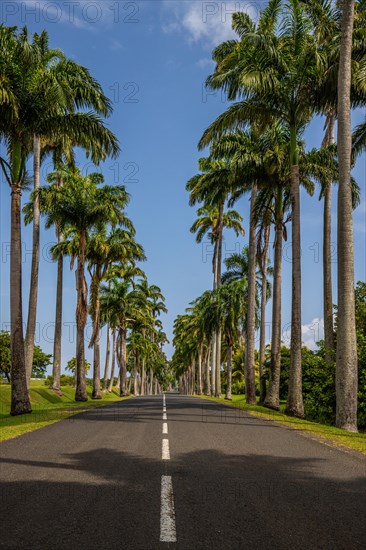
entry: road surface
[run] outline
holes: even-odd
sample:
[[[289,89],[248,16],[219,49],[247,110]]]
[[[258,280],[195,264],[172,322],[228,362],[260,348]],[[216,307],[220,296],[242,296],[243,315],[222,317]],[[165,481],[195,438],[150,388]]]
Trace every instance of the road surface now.
[[[164,396],[136,398],[90,411],[0,444],[1,515],[0,548],[10,550],[116,549],[137,550],[178,549],[184,550],[211,549],[230,550],[249,549],[326,549],[365,549],[366,533],[366,462],[364,458],[315,441],[292,430],[209,401],[174,394]]]

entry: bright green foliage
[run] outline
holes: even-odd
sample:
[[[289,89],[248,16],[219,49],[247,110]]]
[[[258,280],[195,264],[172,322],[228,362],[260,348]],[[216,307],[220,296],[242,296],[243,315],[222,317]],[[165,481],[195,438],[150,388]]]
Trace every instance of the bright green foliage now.
[[[66,368],[66,370],[75,374],[76,368],[76,358],[74,357],[68,361]],[[84,367],[86,372],[89,372],[91,367],[91,365],[85,359]]]
[[[47,368],[52,362],[52,355],[47,354],[43,352],[39,346],[35,346],[34,351],[33,360],[32,377],[39,378],[44,378]]]
[[[0,331],[0,375],[6,377],[10,383],[11,378],[11,364],[10,341],[10,333],[7,331]],[[44,378],[47,368],[51,363],[52,356],[44,353],[40,347],[36,345],[34,349],[33,367],[32,372],[32,377],[37,378]]]
[[[74,376],[70,376],[63,374],[61,374],[60,379],[60,386],[64,387],[67,386],[74,386],[75,382],[75,380]],[[50,374],[45,380],[45,385],[49,388],[52,383],[53,379],[53,378]]]
[[[328,364],[325,359],[324,341],[319,341],[319,350],[313,351],[303,347],[302,351],[303,371],[303,385],[305,416],[309,419],[334,425],[335,419],[336,402],[335,381],[335,362]],[[359,381],[358,392],[358,424],[360,428],[366,428],[366,283],[358,282],[355,290],[356,304],[356,315]],[[281,371],[280,394],[281,400],[286,400],[287,394],[290,359],[290,350],[286,347],[281,347]]]
[[[1,331],[0,336],[0,374],[8,379],[9,383],[10,381],[11,360],[10,343],[10,333],[6,331]]]
[[[358,368],[359,372],[358,389],[358,416],[359,426],[366,427],[366,282],[358,282],[356,286],[355,293],[356,319],[357,340],[358,356]]]

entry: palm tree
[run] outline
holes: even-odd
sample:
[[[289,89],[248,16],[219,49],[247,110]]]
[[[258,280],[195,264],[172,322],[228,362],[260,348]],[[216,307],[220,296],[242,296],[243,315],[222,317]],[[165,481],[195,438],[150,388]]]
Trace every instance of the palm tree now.
[[[357,432],[357,353],[354,288],[354,248],[352,214],[352,195],[350,174],[351,170],[351,156],[352,144],[350,110],[352,43],[354,16],[354,0],[345,0],[342,4],[342,27],[338,79],[338,136],[337,141],[338,147],[339,169],[338,212],[337,226],[338,230],[338,322],[336,368],[336,426],[350,431]]]
[[[211,303],[212,299],[212,293],[208,291],[202,294],[199,298],[192,302],[190,307],[186,310],[190,317],[189,325],[185,328],[189,332],[190,338],[194,339],[197,343],[197,384],[197,394],[200,395],[204,392],[206,395],[210,395],[210,378],[209,363],[206,355],[205,368],[205,383],[203,388],[203,367],[205,344],[208,350],[209,349],[213,331],[207,325],[207,309]]]
[[[264,402],[266,407],[279,409],[279,390],[281,359],[281,308],[282,246],[283,240],[287,240],[287,231],[286,224],[291,220],[290,207],[290,177],[288,152],[289,148],[289,135],[287,129],[280,125],[275,125],[263,134],[261,139],[263,150],[262,160],[264,177],[266,181],[258,195],[256,207],[256,217],[261,220],[267,217],[275,228],[275,239],[273,293],[272,324],[271,365],[269,389]],[[313,194],[314,188],[313,181],[326,182],[332,182],[336,176],[336,166],[332,153],[325,150],[319,151],[313,150],[305,154],[303,144],[299,141],[299,170],[300,182],[308,193]]]
[[[151,324],[151,320],[147,316],[148,323],[146,327],[142,329],[143,336],[148,339],[154,344],[154,334],[157,316],[164,312],[168,312],[164,302],[164,297],[159,287],[155,285],[149,285],[146,278],[142,278],[135,288],[136,292],[140,294],[142,302],[147,309],[148,313],[152,315],[152,323],[152,327],[148,326]],[[145,391],[146,375],[146,363],[144,355],[142,359],[141,386],[141,395],[144,395]],[[152,349],[155,347],[152,344]],[[152,358],[149,358],[150,361]]]
[[[255,203],[259,184],[263,180],[262,156],[266,152],[260,147],[261,143],[258,134],[251,128],[248,132],[236,131],[232,133],[223,135],[220,139],[216,140],[212,146],[212,153],[214,157],[222,155],[228,156],[231,160],[231,164],[235,174],[232,184],[232,195],[230,203],[234,203],[242,194],[251,191],[248,267],[247,303],[248,303],[245,339],[245,364],[244,368],[246,380],[246,398],[248,403],[256,404],[255,373],[255,320],[256,288],[257,247],[256,234],[256,222],[254,214]],[[265,314],[262,318],[262,326],[265,327]],[[264,335],[264,327],[261,334],[263,341]],[[267,299],[264,295],[264,305]]]
[[[290,136],[291,194],[292,210],[292,304],[291,335],[291,362],[288,400],[286,409],[288,414],[302,417],[304,413],[302,394],[301,336],[301,282],[299,164],[298,139],[313,115],[312,90],[316,83],[317,68],[321,59],[316,47],[315,39],[311,32],[311,22],[305,13],[298,0],[291,0],[285,4],[276,0],[271,0],[261,14],[257,25],[244,14],[233,16],[233,27],[239,32],[240,41],[234,41],[217,49],[215,53],[218,61],[215,74],[207,81],[211,87],[222,88],[228,91],[229,100],[241,96],[244,100],[233,105],[207,129],[200,143],[201,148],[221,136],[223,132],[251,122],[258,128],[267,127],[276,120],[281,121],[288,129]]]
[[[222,276],[221,280],[222,284],[229,284],[233,282],[243,282],[245,283],[243,287],[244,291],[244,298],[246,305],[248,300],[247,291],[249,257],[249,250],[248,246],[244,246],[240,255],[239,253],[235,253],[226,258],[224,262],[226,269]],[[256,296],[255,300],[256,304],[256,309],[255,316],[257,320],[259,317],[258,312],[260,300],[259,296],[261,292],[262,282],[262,275],[259,268],[256,273]],[[271,292],[271,286],[268,282],[266,293],[270,298]],[[242,344],[245,340],[245,329],[246,323],[243,324]]]
[[[40,184],[40,170],[42,142],[66,132],[79,142],[84,141],[90,144],[91,137],[80,139],[80,134],[85,131],[85,122],[89,123],[89,131],[98,130],[102,126],[101,122],[93,117],[93,113],[74,113],[75,108],[93,107],[96,114],[108,115],[110,111],[110,104],[103,94],[100,87],[84,68],[66,59],[60,50],[49,50],[47,33],[35,34],[30,43],[27,30],[25,27],[17,39],[31,52],[26,61],[27,66],[24,78],[19,84],[21,97],[19,112],[19,118],[15,123],[23,141],[25,155],[33,148],[34,158],[34,189],[38,191]],[[40,216],[37,195],[36,193],[33,205],[33,248],[27,330],[25,342],[25,357],[28,383],[32,364],[37,301],[39,258],[39,224]],[[116,138],[104,128],[104,135],[96,134],[102,140],[98,147],[99,156],[106,142],[115,154],[118,150]],[[14,85],[18,84],[14,78]]]
[[[232,362],[234,346],[238,340],[240,331],[240,326],[243,324],[245,312],[245,297],[244,288],[246,285],[245,279],[238,282],[235,281],[221,286],[218,291],[218,317],[226,340],[227,368],[227,379],[226,394],[225,399],[232,400]]]
[[[190,191],[190,204],[192,205],[198,202],[203,202],[205,206],[216,207],[218,211],[217,227],[213,228],[211,238],[214,245],[213,267],[214,279],[214,290],[220,286],[221,278],[222,252],[223,230],[225,226],[223,219],[224,215],[224,210],[226,201],[232,191],[235,180],[235,173],[230,158],[225,155],[218,154],[214,157],[212,153],[217,145],[214,143],[211,148],[211,156],[207,158],[202,158],[198,161],[201,172],[189,180],[185,188]],[[219,332],[213,336],[212,348],[213,378],[212,388],[215,395],[221,396],[221,375],[220,371],[221,363],[221,336]],[[244,234],[243,227],[239,233]]]
[[[108,234],[106,226],[98,227],[92,234],[88,244],[87,255],[91,277],[91,281],[90,292],[91,296],[90,303],[93,322],[93,331],[89,346],[94,348],[93,375],[93,388],[92,399],[101,399],[100,386],[100,326],[101,322],[100,301],[100,287],[101,283],[105,278],[111,265],[116,262],[127,263],[145,259],[142,247],[136,243],[133,239],[135,232],[132,222],[126,216],[118,223],[129,229],[127,231],[120,228],[114,229]]]
[[[46,228],[56,223],[62,232],[71,238],[53,247],[56,256],[62,252],[71,255],[72,259],[76,257],[78,262],[77,271],[77,304],[76,313],[77,335],[77,347],[76,356],[77,360],[76,393],[75,400],[80,401],[87,400],[84,364],[85,353],[84,344],[84,331],[88,312],[87,285],[85,277],[85,266],[88,240],[90,231],[104,223],[109,223],[113,226],[125,223],[124,209],[128,201],[128,194],[123,186],[110,187],[106,186],[98,189],[97,185],[103,182],[103,175],[94,173],[84,178],[78,169],[63,174],[64,184],[60,189],[56,182],[48,188],[41,189],[40,202],[41,212],[47,209]],[[48,207],[53,197],[57,198],[52,203],[52,207]],[[57,175],[53,174],[50,179],[54,181]]]
[[[114,280],[108,287],[102,285],[101,292],[101,309],[109,316],[114,336],[114,352],[112,356],[112,370],[109,391],[112,389],[114,374],[115,359],[116,355],[119,357],[120,369],[120,395],[123,396],[127,395],[126,379],[127,351],[127,334],[128,328],[134,320],[136,316],[136,307],[131,294],[131,281],[127,278],[123,281]],[[117,327],[119,332],[119,341],[118,352],[116,348],[115,333]]]
[[[222,201],[219,207],[208,205],[203,206],[197,210],[198,219],[195,221],[190,230],[193,233],[197,233],[196,240],[199,244],[207,233],[214,246],[213,269],[214,277],[214,290],[220,286],[221,276],[222,252],[222,241],[224,228],[232,228],[237,236],[244,233],[242,225],[242,218],[239,213],[233,210],[224,211],[224,204]],[[212,364],[213,366],[211,380],[213,394],[218,397],[221,395],[221,376],[220,372],[221,356],[221,337],[217,333],[213,340],[214,342],[212,353]]]
[[[340,56],[340,46],[342,13],[339,4],[321,0],[312,0],[303,4],[312,19],[318,47],[322,52],[326,65],[319,73],[319,81],[314,92],[314,103],[318,112],[325,115],[325,133],[322,146],[327,147],[334,143],[334,129],[337,112],[337,105],[338,89],[337,84]],[[335,345],[333,311],[331,249],[331,224],[332,182],[328,181],[323,184],[321,196],[324,200],[323,247],[323,285],[324,307],[324,335],[327,363],[331,364],[334,360]],[[364,88],[363,61],[365,56],[364,39],[365,17],[364,10],[360,2],[356,3],[355,30],[353,39],[352,58],[353,65],[351,87],[351,101],[354,106],[364,105],[366,100]]]
[[[265,399],[266,393],[265,351],[266,341],[266,308],[269,297],[268,292],[268,282],[269,262],[268,257],[269,249],[270,231],[271,229],[268,217],[263,219],[260,223],[259,233],[258,237],[257,254],[258,261],[261,274],[261,303],[260,326],[260,340],[259,359],[260,393],[260,402],[263,403]]]
[[[174,334],[173,343],[175,350],[173,357],[172,362],[177,372],[178,377],[180,377],[180,388],[181,392],[192,396],[195,392],[195,359],[197,352],[197,340],[194,335],[190,332],[189,328],[191,325],[191,315],[187,314],[183,315],[178,315],[174,322]]]
[[[23,332],[21,248],[21,194],[26,178],[26,159],[29,143],[22,142],[20,119],[23,98],[22,89],[22,80],[26,79],[28,66],[31,62],[35,51],[28,47],[28,42],[17,37],[15,28],[8,29],[1,24],[0,31],[1,54],[0,59],[1,74],[0,115],[0,137],[6,144],[9,162],[2,158],[0,164],[6,180],[11,190],[11,248],[10,271],[10,305],[12,382],[11,415],[18,415],[31,412],[31,406],[27,389],[27,383],[25,365]]]
[[[21,315],[20,302],[21,261],[19,253],[20,227],[16,220],[19,216],[21,191],[25,181],[25,162],[30,152],[34,149],[34,183],[37,190],[40,181],[39,174],[41,151],[41,140],[49,139],[53,134],[60,135],[68,133],[73,129],[74,135],[80,136],[87,131],[89,144],[96,137],[95,130],[102,125],[100,120],[89,113],[77,113],[71,112],[76,108],[94,105],[97,113],[106,113],[110,106],[108,100],[101,96],[96,100],[98,85],[90,76],[87,70],[70,61],[66,60],[60,50],[49,50],[47,33],[34,34],[33,41],[29,40],[26,27],[17,35],[15,28],[9,29],[1,27],[0,31],[2,44],[1,79],[3,88],[1,106],[1,118],[0,137],[6,142],[9,162],[2,158],[0,164],[7,180],[12,189],[12,200],[15,222],[12,226],[15,232],[12,237],[13,246],[11,298],[13,313],[12,317]],[[32,362],[37,299],[39,243],[39,212],[36,198],[34,202],[34,238],[27,332],[25,350],[21,351],[22,332],[15,327],[21,325],[18,319],[10,324],[14,327],[14,339],[18,342],[13,347],[14,351],[13,364],[15,369],[22,370],[25,362],[27,369],[27,380],[29,381]],[[102,139],[97,149],[101,152],[106,141],[116,150],[118,146],[113,134],[105,130],[104,135],[107,139]],[[71,81],[74,86],[73,94],[69,93]],[[84,92],[88,84],[90,89],[87,94]],[[16,375],[15,380],[19,381],[22,376]],[[77,83],[76,75],[79,70],[79,79]],[[24,401],[28,399],[24,394]]]

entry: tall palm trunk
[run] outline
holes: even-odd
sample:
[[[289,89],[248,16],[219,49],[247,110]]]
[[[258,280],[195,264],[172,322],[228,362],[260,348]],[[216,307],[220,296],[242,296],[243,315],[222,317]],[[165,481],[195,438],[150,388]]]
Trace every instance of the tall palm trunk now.
[[[191,391],[191,395],[193,395],[195,394],[195,390],[196,370],[196,361],[194,360],[192,361],[191,370]]]
[[[264,405],[269,408],[279,410],[280,402],[280,382],[281,360],[281,312],[282,290],[282,248],[283,238],[282,215],[282,190],[278,189],[275,208],[277,213],[276,218],[275,243],[274,260],[273,287],[272,324],[271,353],[271,361],[269,385],[267,393],[265,398]]]
[[[255,348],[254,344],[255,338],[255,309],[256,287],[256,226],[254,216],[254,209],[257,192],[256,186],[253,187],[251,195],[250,218],[249,250],[248,267],[248,299],[246,340],[245,353],[245,384],[246,400],[248,404],[256,404],[255,369]]]
[[[133,391],[134,396],[139,396],[138,372],[139,366],[139,356],[138,352],[135,352],[134,363],[134,393]]]
[[[24,349],[22,309],[22,267],[21,234],[21,188],[20,184],[12,184],[11,189],[11,249],[10,272],[10,312],[11,334],[11,410],[10,414],[13,416],[32,412],[31,406],[27,389]]]
[[[227,346],[227,379],[226,394],[225,399],[230,400],[232,400],[232,353],[233,347],[232,349],[232,344],[229,340]]]
[[[203,346],[203,341],[200,341],[199,345],[198,354],[198,362],[197,383],[197,394],[200,395],[202,394],[202,366]]]
[[[333,311],[332,280],[332,265],[331,242],[331,221],[332,199],[332,180],[327,185],[324,192],[323,234],[323,286],[324,330],[325,352],[325,360],[330,365],[334,360],[335,343],[334,334]],[[325,147],[334,143],[334,122],[335,118],[332,113],[327,116],[327,129],[322,145]]]
[[[101,266],[96,265],[93,283],[93,293],[95,297],[94,312],[94,320],[93,333],[90,345],[93,345],[94,349],[93,364],[93,386],[92,399],[101,399],[100,376],[100,283],[102,276],[102,271]]]
[[[108,387],[108,392],[111,393],[113,388],[115,370],[116,356],[116,328],[112,328],[112,353],[111,370],[111,374],[110,381]]]
[[[150,367],[149,384],[149,395],[152,395],[153,387],[153,369],[154,368]]]
[[[106,353],[105,364],[103,382],[102,390],[104,391],[107,389],[108,381],[109,368],[110,356],[110,328],[108,323],[107,330],[107,334]]]
[[[86,239],[85,231],[80,231],[80,252],[78,257],[77,280],[77,299],[76,318],[77,332],[76,355],[76,386],[75,401],[88,401],[86,387],[85,362],[85,328],[87,317],[88,308],[87,295],[87,289],[85,277],[85,261]]]
[[[342,4],[342,29],[338,81],[338,148],[339,170],[338,211],[338,320],[336,366],[336,426],[352,432],[357,432],[357,353],[354,288],[354,250],[352,208],[352,197],[350,181],[352,140],[351,135],[350,103],[352,42],[354,13],[354,0],[345,0]]]
[[[212,341],[211,346],[212,350],[211,357],[211,395],[214,396],[216,395],[216,354],[217,334],[215,331],[212,336]],[[218,254],[219,240],[216,238],[214,246],[213,269],[214,280],[213,281],[213,290],[216,290],[218,287]]]
[[[52,381],[50,387],[50,389],[62,396],[61,385],[61,360],[62,338],[63,289],[63,256],[61,253],[57,259],[57,275],[56,298],[55,325],[54,337],[53,356]],[[56,234],[58,243],[63,242],[63,236],[57,225],[56,227]],[[61,187],[63,183],[61,176],[58,182],[58,187]]]
[[[127,396],[127,377],[126,364],[127,352],[126,348],[127,342],[127,332],[125,329],[121,329],[120,338],[121,354],[120,377],[120,396]]]
[[[304,413],[302,389],[302,338],[301,315],[301,246],[300,223],[300,203],[299,172],[297,148],[297,139],[296,126],[291,126],[291,194],[292,216],[292,303],[291,326],[291,347],[289,380],[288,391],[288,397],[286,407],[286,413],[293,416],[299,417],[303,417]]]
[[[121,375],[120,370],[121,370],[120,365],[121,363],[119,345],[119,340],[117,343],[116,356],[118,361],[119,367],[118,373],[116,379],[117,377],[117,380],[115,385],[115,389],[119,392],[120,390],[120,386],[121,378],[120,380]]]
[[[97,399],[102,399],[101,391],[100,386],[100,332],[99,330],[96,336],[94,345],[93,368],[93,386],[92,399],[99,400]]]
[[[224,203],[221,203],[219,207],[218,234],[217,260],[216,263],[216,288],[220,288],[221,284],[222,256],[223,230]],[[216,377],[215,392],[215,396],[221,398],[221,331],[219,328],[216,332],[216,360],[215,373]]]
[[[213,334],[212,339],[212,343],[211,364],[211,396],[215,396],[216,392],[216,336],[217,335]]]
[[[33,140],[34,158],[34,188],[33,217],[33,233],[32,256],[31,274],[29,296],[28,318],[25,342],[25,362],[28,388],[29,388],[33,365],[34,343],[36,325],[38,290],[39,268],[40,229],[40,213],[38,192],[40,187],[40,164],[41,146],[40,137],[35,135]]]
[[[270,233],[270,224],[265,229],[264,244],[262,257],[261,282],[261,309],[260,332],[260,349],[259,353],[260,373],[260,401],[264,402],[266,395],[265,363],[265,348],[266,316],[267,294],[267,285],[268,263],[268,252]]]
[[[56,299],[55,326],[54,338],[53,355],[52,381],[50,387],[50,389],[62,396],[61,385],[61,349],[62,327],[62,316],[63,272],[63,257],[60,253],[57,260],[57,276]],[[60,237],[57,242],[61,242]]]
[[[146,374],[145,369],[145,358],[143,355],[141,365],[141,378],[140,395],[145,395],[145,378]],[[146,331],[144,328],[142,332],[144,339],[146,336]]]
[[[96,264],[92,278],[91,289],[91,293],[93,321],[93,331],[89,346],[94,348],[93,365],[93,386],[92,399],[101,399],[100,376],[100,326],[101,322],[100,301],[100,284],[103,276],[101,264]]]
[[[141,364],[141,382],[140,395],[145,395],[145,383],[146,377],[145,362],[145,358],[143,358]]]
[[[207,348],[205,362],[205,377],[204,390],[204,394],[208,396],[212,393],[210,391],[211,386],[210,375],[210,362],[211,348],[208,344]]]

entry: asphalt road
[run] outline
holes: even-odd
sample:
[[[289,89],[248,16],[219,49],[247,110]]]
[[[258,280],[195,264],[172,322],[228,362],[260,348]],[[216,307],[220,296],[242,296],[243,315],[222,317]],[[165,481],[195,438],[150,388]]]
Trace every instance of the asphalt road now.
[[[31,433],[0,444],[0,549],[51,549],[114,549],[149,550],[162,549],[302,549],[357,549],[366,547],[366,459],[323,444],[268,421],[257,419],[237,410],[199,399],[168,394],[166,398],[166,412],[163,411],[163,396],[137,398],[81,414]]]

